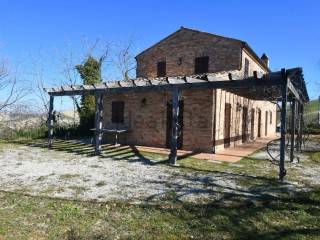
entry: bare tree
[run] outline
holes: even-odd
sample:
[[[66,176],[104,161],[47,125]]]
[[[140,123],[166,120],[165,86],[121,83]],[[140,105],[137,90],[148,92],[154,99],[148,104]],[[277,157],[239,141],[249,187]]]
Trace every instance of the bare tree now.
[[[112,62],[118,69],[123,79],[128,80],[132,78],[132,73],[136,68],[136,62],[133,53],[133,48],[134,42],[131,38],[128,42],[117,51],[116,52]]]
[[[79,84],[79,77],[77,71],[75,67],[77,63],[75,60],[74,54],[71,50],[69,53],[61,58],[62,66],[62,74],[63,78],[62,85],[74,85]],[[74,125],[76,122],[76,111],[80,113],[80,106],[79,102],[80,98],[79,96],[70,96],[72,100],[73,104],[73,119]]]
[[[42,113],[47,113],[49,108],[49,99],[48,95],[44,90],[45,87],[44,78],[43,68],[41,67],[33,73],[34,81],[35,79],[36,85],[34,91],[34,93],[39,99],[41,103],[41,108]]]
[[[84,53],[77,54],[70,48],[65,52],[61,54],[62,71],[61,71],[63,79],[62,85],[72,85],[81,84],[79,74],[75,66],[84,61],[90,56],[94,56],[99,55],[99,61],[101,65],[105,62],[109,55],[109,44],[101,44],[99,39],[95,40],[93,43],[85,39],[82,42]],[[76,114],[76,110],[79,114],[81,110],[80,103],[81,96],[70,96],[72,100],[73,104],[74,112],[73,119],[75,124]]]
[[[0,111],[2,111],[12,106],[17,103],[24,97],[28,94],[28,89],[19,85],[20,81],[19,83],[17,76],[17,71],[13,73],[9,72],[8,68],[7,67],[8,65],[6,61],[2,61],[0,64],[0,90],[2,98],[0,104]]]

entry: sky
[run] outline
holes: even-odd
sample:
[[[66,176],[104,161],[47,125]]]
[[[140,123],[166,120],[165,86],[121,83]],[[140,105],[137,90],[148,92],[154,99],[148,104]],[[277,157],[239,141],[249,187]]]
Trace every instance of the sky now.
[[[320,0],[276,0],[261,1],[239,0],[223,0],[219,1],[209,0],[156,0],[152,1],[142,0],[112,1],[90,0],[31,0],[27,1],[9,0],[0,0],[0,59],[6,59],[10,64],[11,69],[17,69],[21,77],[35,83],[33,72],[37,69],[42,69],[46,86],[58,86],[64,81],[62,73],[63,67],[61,59],[71,53],[75,56],[75,61],[81,61],[81,54],[86,51],[86,47],[99,39],[99,44],[121,45],[133,39],[134,45],[132,54],[137,54],[145,49],[183,26],[243,40],[247,42],[256,52],[259,56],[265,53],[269,56],[271,70],[278,70],[282,68],[302,67],[307,84],[310,97],[315,98],[320,95],[320,4]],[[111,66],[106,66],[103,73],[106,80],[118,76],[117,69]],[[60,108],[69,108],[68,101],[62,100],[58,103]]]

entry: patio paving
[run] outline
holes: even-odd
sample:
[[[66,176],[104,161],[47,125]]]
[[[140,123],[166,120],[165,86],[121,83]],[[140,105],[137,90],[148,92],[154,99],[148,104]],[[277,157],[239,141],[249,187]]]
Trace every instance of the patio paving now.
[[[190,151],[178,150],[178,156],[185,157],[189,156],[198,159],[202,159],[212,161],[217,161],[228,162],[232,163],[240,161],[244,157],[248,156],[260,149],[266,147],[268,142],[278,138],[275,134],[274,136],[270,136],[262,138],[257,139],[253,142],[251,142],[228,148],[222,150],[218,150],[216,154],[210,153],[197,153]],[[140,151],[156,153],[163,154],[170,154],[170,149],[141,146],[135,147]]]

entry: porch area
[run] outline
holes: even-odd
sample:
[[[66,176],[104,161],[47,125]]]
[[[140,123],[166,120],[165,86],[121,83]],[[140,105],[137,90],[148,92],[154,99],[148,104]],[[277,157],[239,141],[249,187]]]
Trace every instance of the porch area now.
[[[225,162],[234,163],[239,161],[243,158],[249,156],[255,152],[266,147],[269,142],[278,138],[275,134],[274,136],[270,136],[262,138],[259,138],[254,141],[241,144],[231,148],[227,148],[220,150],[215,153],[208,153],[179,150],[177,152],[178,158],[190,157],[201,160],[207,160],[212,161]],[[147,152],[161,154],[170,155],[170,149],[160,148],[141,146],[136,146],[137,150],[143,152]]]

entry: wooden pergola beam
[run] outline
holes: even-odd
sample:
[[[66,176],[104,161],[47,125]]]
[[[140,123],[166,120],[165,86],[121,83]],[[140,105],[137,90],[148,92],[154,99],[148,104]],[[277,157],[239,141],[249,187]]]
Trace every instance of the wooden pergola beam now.
[[[257,87],[263,87],[278,86],[283,84],[283,80],[280,75],[278,78],[264,79],[246,78],[248,79],[229,81],[231,80],[221,81],[199,81],[199,79],[194,79],[193,83],[189,82],[179,83],[169,83],[163,82],[156,85],[149,85],[139,86],[136,82],[137,86],[129,87],[117,87],[111,88],[107,87],[103,89],[101,88],[90,88],[85,85],[82,90],[72,90],[66,91],[59,89],[53,91],[48,90],[48,94],[54,96],[69,96],[89,94],[108,93],[113,93],[117,94],[133,92],[139,92],[162,91],[171,91],[175,88],[177,88],[181,91],[184,90],[207,89],[249,89],[254,86]]]
[[[287,84],[288,89],[294,97],[295,100],[299,102],[301,102],[302,101],[300,97],[300,95],[296,89],[295,88],[290,79],[288,77]]]

